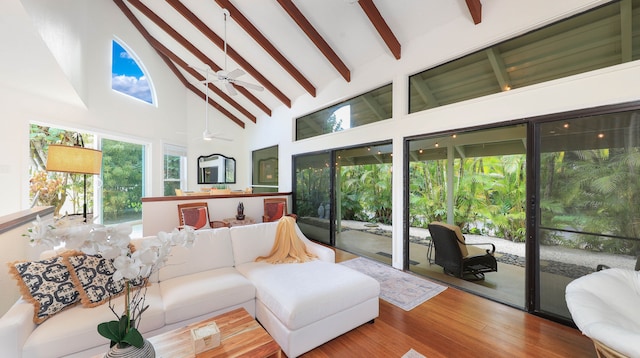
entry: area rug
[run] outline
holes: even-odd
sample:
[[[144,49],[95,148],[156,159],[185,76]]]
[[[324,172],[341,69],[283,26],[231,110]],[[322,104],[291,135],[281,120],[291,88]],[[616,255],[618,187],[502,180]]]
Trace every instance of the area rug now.
[[[426,358],[425,356],[419,353],[413,349],[411,349],[400,358]]]
[[[403,310],[408,311],[444,291],[446,287],[401,271],[387,265],[379,263],[369,259],[360,257],[339,263],[368,275],[374,278],[379,282],[381,287],[380,298],[403,309]]]

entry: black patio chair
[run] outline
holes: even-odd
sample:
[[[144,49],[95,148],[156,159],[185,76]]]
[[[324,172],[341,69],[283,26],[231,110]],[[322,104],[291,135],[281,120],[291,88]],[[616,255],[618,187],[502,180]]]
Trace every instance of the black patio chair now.
[[[443,267],[445,273],[460,278],[467,280],[483,280],[485,272],[497,272],[497,262],[494,256],[495,246],[491,243],[485,243],[467,244],[458,226],[448,224],[440,222],[432,222],[428,227],[434,247],[435,253],[435,264]],[[478,247],[480,245],[488,245],[492,248],[486,250]]]

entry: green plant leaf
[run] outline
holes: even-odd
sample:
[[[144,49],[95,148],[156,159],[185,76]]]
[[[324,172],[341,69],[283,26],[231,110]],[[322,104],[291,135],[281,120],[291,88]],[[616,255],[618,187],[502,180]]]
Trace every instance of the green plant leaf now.
[[[119,322],[117,321],[111,321],[107,322],[100,323],[97,327],[98,333],[102,336],[116,343],[120,341],[120,337],[118,333],[120,331],[118,330]]]
[[[128,315],[122,315],[119,321],[118,330],[118,334],[119,338],[118,343],[119,341],[120,343],[127,333],[127,330],[129,326],[129,320],[127,316]]]
[[[144,341],[142,336],[139,331],[135,328],[131,328],[123,338],[120,343],[125,343],[129,344],[138,348],[142,348]]]

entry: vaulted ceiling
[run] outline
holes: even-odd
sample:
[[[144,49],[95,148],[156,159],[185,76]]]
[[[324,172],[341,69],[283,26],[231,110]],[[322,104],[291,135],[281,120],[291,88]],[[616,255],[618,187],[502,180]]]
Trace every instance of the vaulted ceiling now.
[[[299,96],[314,96],[332,81],[350,82],[353,74],[360,66],[381,56],[390,56],[397,60],[402,60],[402,45],[457,17],[464,16],[477,25],[481,20],[481,0],[458,0],[454,1],[424,0],[258,0],[114,0],[115,3],[162,58],[170,69],[186,88],[204,100],[206,91],[203,82],[206,78],[213,80],[208,86],[209,104],[244,129],[246,121],[255,122],[260,115],[271,115],[274,108],[283,105],[290,107]],[[261,91],[236,85],[230,90],[216,77],[215,72],[222,70],[229,72],[239,68],[246,73],[236,79],[265,88]]]

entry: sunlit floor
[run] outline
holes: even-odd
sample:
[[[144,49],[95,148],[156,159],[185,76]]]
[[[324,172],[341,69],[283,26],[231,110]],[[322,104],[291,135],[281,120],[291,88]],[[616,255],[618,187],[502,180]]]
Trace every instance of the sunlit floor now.
[[[410,242],[410,265],[409,270],[417,274],[455,286],[478,295],[515,307],[523,309],[525,304],[525,271],[523,267],[498,262],[498,271],[485,274],[485,279],[480,281],[467,281],[445,274],[440,266],[427,262],[427,246]],[[389,237],[374,234],[355,230],[347,230],[336,236],[336,246],[341,249],[385,263],[391,264],[391,241]],[[564,289],[571,279],[563,276],[544,273],[541,282],[541,293],[545,298],[544,311],[564,317],[571,317],[564,301]]]
[[[576,267],[593,271],[599,263],[614,267],[633,269],[636,262],[636,257],[552,246],[541,246],[540,253],[542,266],[553,262],[563,268],[559,270],[543,270],[540,274],[539,293],[541,311],[547,313],[570,319],[570,315],[565,300],[565,286],[577,275],[571,270]],[[485,279],[481,281],[467,281],[444,274],[441,266],[427,262],[427,245],[411,242],[409,246],[409,271],[511,306],[523,309],[525,305],[525,269],[520,266],[498,262],[498,272],[485,273]],[[382,234],[389,234],[390,226],[348,221],[342,221],[341,225],[349,230],[343,230],[336,237],[336,247],[360,256],[367,257],[391,265],[392,241],[390,237]],[[326,243],[329,237],[328,221],[312,218],[298,219],[298,224],[308,237]],[[523,245],[503,251],[513,242],[496,242],[497,252],[506,252],[524,258],[525,252]],[[427,238],[429,234],[427,229],[410,228],[412,237]],[[478,237],[482,241],[492,238]],[[568,269],[571,273],[565,275]],[[468,239],[473,239],[473,234]],[[582,275],[587,273],[577,273]]]

